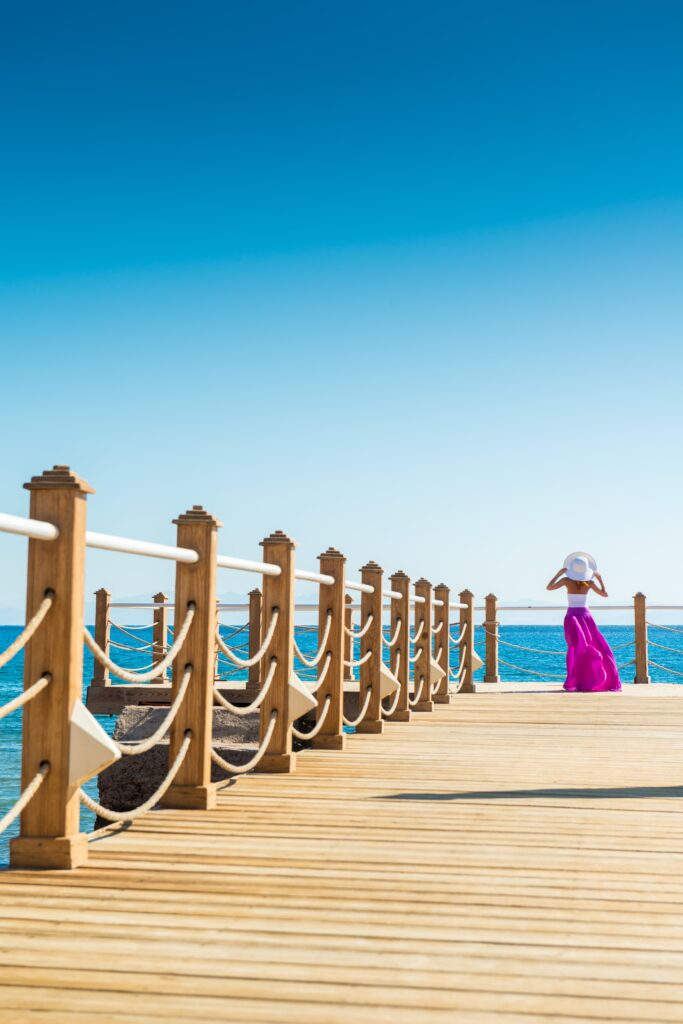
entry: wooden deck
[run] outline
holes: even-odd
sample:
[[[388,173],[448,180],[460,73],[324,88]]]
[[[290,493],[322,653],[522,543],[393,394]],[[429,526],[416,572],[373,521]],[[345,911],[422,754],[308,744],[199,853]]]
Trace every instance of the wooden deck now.
[[[290,1022],[294,1024],[471,1022],[682,1021],[683,999],[683,688],[652,686],[627,689],[622,695],[570,695],[554,692],[487,692],[464,696],[407,725],[393,724],[383,736],[351,736],[345,753],[301,753],[296,776],[250,775],[225,789],[214,812],[156,812],[125,833],[94,843],[90,866],[73,873],[6,873],[0,878],[0,1021]]]

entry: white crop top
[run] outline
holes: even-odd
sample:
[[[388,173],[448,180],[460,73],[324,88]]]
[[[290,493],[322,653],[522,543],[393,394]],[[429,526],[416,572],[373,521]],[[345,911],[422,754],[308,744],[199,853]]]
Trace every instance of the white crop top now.
[[[575,594],[568,592],[567,596],[568,600],[568,607],[586,607],[588,600],[588,592],[586,591],[585,593]]]

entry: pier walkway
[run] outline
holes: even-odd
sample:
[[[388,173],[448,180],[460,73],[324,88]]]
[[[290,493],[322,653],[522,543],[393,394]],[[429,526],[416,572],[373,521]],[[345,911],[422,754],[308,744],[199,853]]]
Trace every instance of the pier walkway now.
[[[117,834],[92,841],[87,866],[74,871],[9,871],[0,876],[0,1021],[128,1022],[251,1021],[305,1024],[469,1022],[681,1021],[683,1009],[683,694],[677,686],[628,686],[622,694],[566,695],[547,687],[497,685],[459,696],[408,724],[388,722],[383,735],[349,735],[346,751],[308,750],[299,754],[296,774],[251,774],[222,789],[215,810],[159,810]]]

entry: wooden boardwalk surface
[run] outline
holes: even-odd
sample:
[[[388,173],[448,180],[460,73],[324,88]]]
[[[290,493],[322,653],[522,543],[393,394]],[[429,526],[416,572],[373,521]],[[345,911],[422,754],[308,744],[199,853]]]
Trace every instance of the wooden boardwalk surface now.
[[[384,736],[351,736],[345,753],[304,752],[294,776],[251,775],[224,789],[215,812],[157,811],[125,833],[93,843],[90,866],[72,873],[5,872],[0,878],[0,1021],[187,1021],[294,1022],[303,1024],[563,1021],[683,1021],[683,689],[654,686],[627,689],[622,695],[502,692],[460,696],[453,705],[388,728]]]

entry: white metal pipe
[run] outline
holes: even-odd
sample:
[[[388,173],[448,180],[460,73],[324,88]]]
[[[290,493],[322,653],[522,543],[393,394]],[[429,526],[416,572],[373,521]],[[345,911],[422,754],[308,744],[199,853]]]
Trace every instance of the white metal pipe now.
[[[237,557],[218,555],[217,560],[217,566],[220,568],[232,569],[272,576],[278,576],[282,573],[280,566],[274,564],[237,558]]]
[[[410,602],[414,604],[418,604],[425,603],[425,598],[421,596],[417,595],[415,595],[410,597]]]
[[[174,608],[175,606],[173,602],[146,603],[124,602],[111,602],[109,606],[111,608],[143,609],[168,608]]]
[[[296,579],[318,583],[324,585],[333,585],[335,581],[333,577],[329,575],[314,572],[300,569],[295,569],[294,575]]]
[[[440,607],[444,606],[444,602],[440,599],[433,599],[432,602],[433,606]]]
[[[44,540],[55,540],[59,534],[58,528],[51,524],[43,521],[8,514],[0,513],[0,531],[24,536],[30,538]]]
[[[457,610],[458,609],[466,608],[467,605],[460,603],[449,603],[449,609]],[[474,610],[482,610],[479,606]]]
[[[566,611],[569,606],[565,605],[530,605],[522,606],[518,605],[506,606],[498,606],[497,611],[516,612],[539,611]],[[633,611],[633,605],[605,605],[597,604],[591,606],[591,610],[608,611]],[[648,610],[683,610],[683,606],[669,605],[648,605]],[[485,611],[485,606],[477,606],[476,610],[481,611]]]
[[[403,595],[399,592],[391,590],[383,590],[381,594],[385,597],[388,597],[392,599],[400,599]]]
[[[135,539],[87,531],[86,536],[86,545],[92,548],[171,560],[190,564],[195,563],[200,559],[196,551],[189,549],[143,541]]]
[[[347,580],[345,584],[346,588],[347,589],[370,594],[374,593],[374,587],[370,585],[362,583]]]

